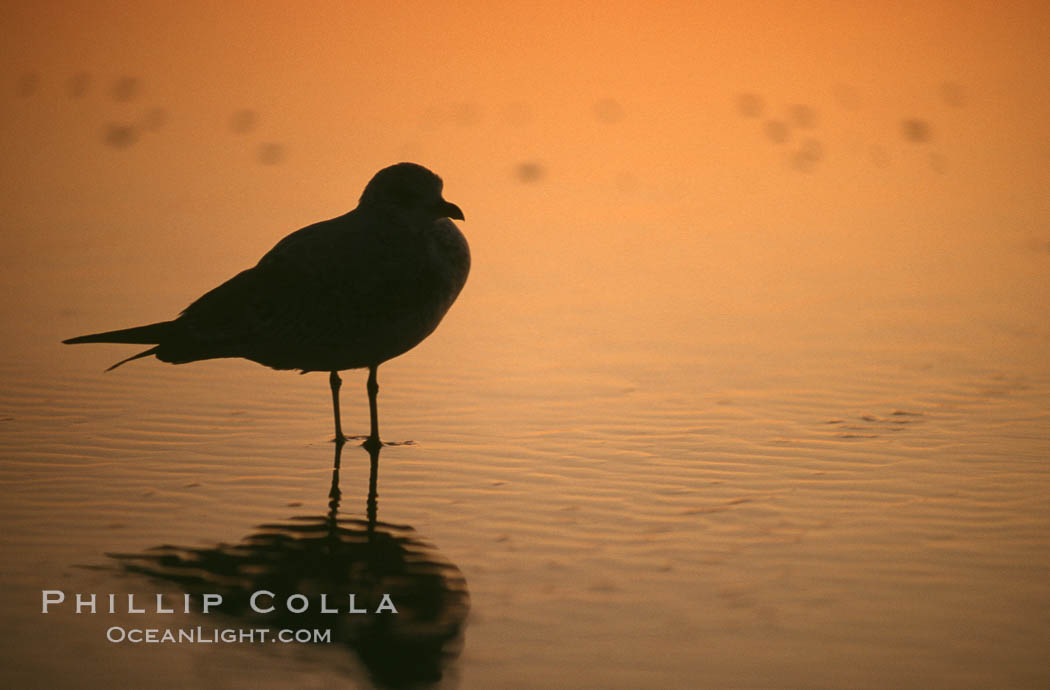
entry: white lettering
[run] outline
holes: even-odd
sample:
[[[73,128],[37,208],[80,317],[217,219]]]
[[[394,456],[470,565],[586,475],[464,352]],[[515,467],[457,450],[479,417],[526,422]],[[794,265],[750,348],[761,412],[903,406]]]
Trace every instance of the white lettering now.
[[[368,612],[366,608],[356,608],[355,602],[356,594],[349,594],[349,607],[348,614],[364,614]]]
[[[396,614],[398,612],[391,599],[389,594],[383,594],[380,605],[376,609],[375,613],[380,613],[388,611]]]
[[[47,614],[49,605],[64,603],[65,597],[64,592],[60,590],[42,590],[42,613]],[[57,594],[57,598],[53,596]]]
[[[305,595],[299,594],[295,594],[287,598],[286,607],[291,613],[301,613],[307,610],[309,606],[309,600]],[[302,604],[298,609],[293,606],[293,600],[301,600]]]
[[[207,593],[203,595],[203,600],[202,613],[207,614],[212,606],[217,606],[221,605],[223,598],[221,595],[212,593]]]
[[[258,607],[257,600],[259,597],[264,595],[270,598],[271,603],[275,593],[265,590],[260,590],[253,593],[250,599],[250,607],[257,613],[268,613],[274,611],[275,607],[271,605],[267,608],[263,609]]]
[[[84,600],[82,594],[77,593],[75,598],[76,600],[76,613],[78,614],[83,613],[81,609],[86,607],[90,609],[91,614],[95,614],[96,594],[90,594],[88,599]]]
[[[128,613],[137,614],[144,614],[146,609],[135,609],[134,604],[134,594],[128,594]],[[129,640],[131,639],[129,634]]]

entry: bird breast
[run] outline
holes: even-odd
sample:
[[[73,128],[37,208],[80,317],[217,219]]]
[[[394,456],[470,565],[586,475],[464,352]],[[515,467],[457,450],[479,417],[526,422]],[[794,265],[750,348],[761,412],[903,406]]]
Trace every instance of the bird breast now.
[[[470,255],[468,243],[458,227],[449,219],[438,219],[423,234],[424,251],[420,253],[409,274],[402,272],[398,280],[385,285],[390,292],[385,296],[397,307],[379,310],[367,326],[344,330],[343,355],[352,355],[353,361],[345,361],[346,366],[333,368],[353,368],[380,363],[404,353],[418,345],[436,329],[461,291],[468,277],[470,266]],[[367,361],[358,358],[363,355]]]
[[[439,281],[448,300],[447,309],[456,298],[466,282],[470,268],[470,255],[469,246],[464,236],[454,222],[447,218],[436,220],[428,234],[428,245],[429,255]]]

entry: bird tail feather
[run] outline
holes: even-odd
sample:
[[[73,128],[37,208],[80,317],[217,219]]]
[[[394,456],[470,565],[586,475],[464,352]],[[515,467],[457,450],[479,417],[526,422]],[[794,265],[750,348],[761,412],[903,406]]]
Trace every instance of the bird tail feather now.
[[[127,358],[119,361],[106,369],[105,371],[108,372],[128,362],[155,354],[160,347],[156,346]]]
[[[137,327],[85,335],[64,340],[63,343],[68,344],[93,343],[122,343],[155,344],[161,342],[171,329],[172,321],[166,321]]]
[[[99,343],[158,344],[171,332],[172,321],[167,321],[136,327],[85,335],[64,340],[64,344]],[[110,371],[130,361],[156,354],[160,346],[155,346],[144,351],[122,360],[109,367],[106,371]]]

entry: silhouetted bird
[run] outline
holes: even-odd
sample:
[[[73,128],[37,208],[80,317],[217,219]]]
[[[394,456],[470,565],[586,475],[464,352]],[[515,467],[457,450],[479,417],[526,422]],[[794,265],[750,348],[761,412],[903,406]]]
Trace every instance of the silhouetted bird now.
[[[134,359],[150,356],[175,364],[214,358],[242,357],[276,369],[329,372],[337,443],[344,442],[339,409],[340,369],[369,368],[370,434],[365,444],[379,445],[376,397],[378,389],[376,374],[378,365],[409,350],[433,332],[462,289],[469,273],[470,257],[467,241],[451,219],[465,219],[459,207],[442,199],[442,179],[424,167],[411,163],[399,163],[379,171],[367,185],[356,208],[345,215],[305,227],[285,237],[256,264],[199,298],[173,320],[68,339],[67,344],[94,342],[155,344],[155,346],[115,364],[108,371]]]

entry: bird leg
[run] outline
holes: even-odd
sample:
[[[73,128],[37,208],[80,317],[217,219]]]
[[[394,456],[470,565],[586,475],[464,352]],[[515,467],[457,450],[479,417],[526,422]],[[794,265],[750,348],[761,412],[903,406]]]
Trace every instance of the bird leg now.
[[[379,387],[377,381],[377,365],[369,367],[369,374],[367,382],[367,391],[369,400],[370,416],[370,433],[364,445],[367,447],[373,447],[377,448],[382,445],[379,438],[378,425],[377,398]]]
[[[332,393],[333,407],[335,426],[335,436],[334,441],[340,445],[346,442],[346,437],[342,434],[341,424],[339,398],[339,392],[342,382],[337,372],[333,370],[330,376],[330,384]]]

